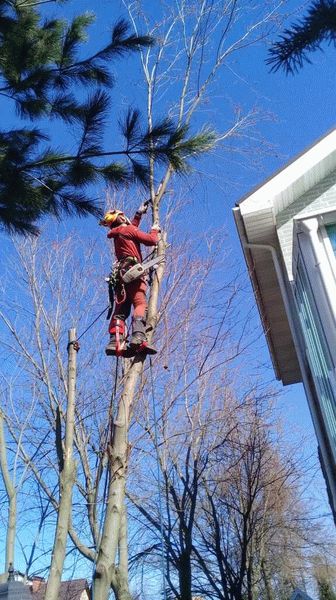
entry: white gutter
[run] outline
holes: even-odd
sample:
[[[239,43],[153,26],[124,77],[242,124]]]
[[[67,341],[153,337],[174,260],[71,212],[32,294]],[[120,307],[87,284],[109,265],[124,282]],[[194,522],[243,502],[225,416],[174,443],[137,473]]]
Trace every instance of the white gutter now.
[[[286,313],[293,339],[294,345],[300,366],[301,371],[300,357],[301,351],[299,342],[293,317],[285,281],[284,278],[277,252],[275,247],[269,244],[251,243],[243,240],[244,247],[251,249],[262,249],[270,252],[271,253],[274,266],[276,272],[281,293],[285,308]]]

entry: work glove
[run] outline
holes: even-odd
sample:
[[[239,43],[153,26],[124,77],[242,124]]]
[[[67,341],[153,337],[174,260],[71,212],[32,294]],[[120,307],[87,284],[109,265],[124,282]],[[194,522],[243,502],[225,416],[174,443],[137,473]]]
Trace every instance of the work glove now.
[[[143,203],[142,203],[137,210],[137,213],[141,215],[145,214],[147,212],[149,204],[148,201]]]
[[[161,232],[161,229],[158,223],[155,222],[152,226],[153,227],[150,229],[154,230],[158,230],[156,231]]]

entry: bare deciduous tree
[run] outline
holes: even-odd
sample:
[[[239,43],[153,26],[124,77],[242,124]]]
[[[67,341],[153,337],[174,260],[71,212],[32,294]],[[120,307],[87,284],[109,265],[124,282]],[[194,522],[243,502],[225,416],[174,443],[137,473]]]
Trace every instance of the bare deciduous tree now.
[[[156,441],[153,411],[154,399],[159,439],[159,463],[162,479],[165,551],[168,582],[177,597],[198,593],[225,598],[221,576],[229,566],[233,583],[240,564],[243,571],[242,590],[247,584],[247,572],[253,543],[253,559],[249,569],[250,588],[272,590],[280,573],[273,568],[286,553],[276,550],[292,544],[294,553],[299,551],[299,541],[287,528],[294,523],[284,517],[291,495],[286,496],[286,486],[296,471],[291,463],[283,464],[268,437],[266,390],[249,387],[245,370],[256,341],[256,332],[250,330],[251,320],[246,305],[239,302],[240,282],[229,267],[230,255],[222,252],[223,233],[201,235],[202,243],[195,240],[169,250],[166,266],[166,280],[161,290],[161,309],[158,315],[159,359],[143,369],[132,407],[132,422],[127,443],[129,477],[128,494],[131,499],[130,544],[126,542],[127,514],[122,513],[117,559],[127,569],[129,544],[134,587],[140,591],[139,568],[149,569],[146,587],[153,573],[161,570],[160,537],[156,464]],[[60,491],[66,418],[67,381],[66,330],[71,319],[82,333],[99,313],[105,301],[103,284],[96,262],[83,264],[81,253],[72,238],[52,244],[47,241],[24,242],[17,246],[17,256],[7,276],[20,287],[6,285],[6,310],[1,310],[2,322],[5,326],[1,341],[13,357],[11,378],[15,378],[15,395],[4,394],[3,413],[23,485],[18,488],[19,509],[18,537],[26,525],[25,507],[29,511],[30,531],[35,517],[35,537],[23,544],[29,573],[42,561],[48,568],[57,514],[60,509]],[[74,435],[74,456],[77,466],[67,552],[81,554],[88,572],[95,567],[103,532],[102,525],[108,511],[108,490],[115,431],[120,428],[120,406],[124,380],[128,375],[128,360],[120,365],[115,389],[111,389],[111,365],[107,358],[96,364],[97,350],[103,352],[105,323],[100,319],[80,341],[78,380]],[[212,506],[216,506],[221,536],[220,553],[216,554],[216,523],[211,514]],[[240,523],[245,518],[247,525],[247,544],[239,546]],[[91,244],[84,251],[88,260],[93,247],[98,257],[98,244]],[[257,484],[248,492],[246,481],[253,476]],[[223,272],[222,260],[227,267],[225,279],[216,275]],[[118,579],[117,584],[128,593],[125,581]],[[27,317],[24,323],[19,317],[23,306]],[[236,549],[234,558],[228,553],[233,543]],[[29,471],[36,483],[23,474]],[[153,594],[158,594],[156,576]],[[137,533],[140,519],[142,537]],[[256,495],[249,504],[249,494]]]
[[[2,411],[0,411],[0,468],[5,487],[6,493],[8,500],[8,519],[6,531],[6,547],[5,572],[8,572],[9,565],[14,563],[14,548],[16,528],[17,518],[17,492],[15,484],[10,474],[8,466],[7,455],[7,450],[4,426],[4,419]]]
[[[222,67],[228,64],[230,57],[264,37],[275,16],[275,7],[264,6],[253,23],[240,29],[236,25],[241,13],[236,1],[217,1],[187,2],[180,0],[172,6],[164,6],[161,22],[152,25],[142,3],[124,3],[136,33],[140,23],[160,41],[155,50],[141,53],[141,61],[147,96],[147,120],[149,131],[153,130],[158,103],[162,112],[162,97],[173,98],[164,103],[166,114],[176,117],[181,131],[186,131],[199,116],[199,110],[211,88],[212,84]],[[110,456],[110,472],[108,500],[102,538],[97,560],[94,581],[94,595],[97,600],[105,600],[111,583],[117,600],[128,600],[126,560],[118,563],[118,546],[125,547],[124,539],[120,545],[121,516],[125,513],[124,501],[128,456],[128,433],[133,403],[144,365],[144,357],[137,357],[132,362],[125,376],[117,420],[124,425],[115,428]],[[153,156],[149,159],[150,194],[153,222],[159,223],[164,215],[163,201],[168,185],[179,166],[172,158],[171,163],[164,172]],[[159,297],[164,275],[164,262],[157,270],[150,292],[147,325],[151,331],[155,332],[159,316]],[[244,115],[239,113],[233,116],[232,123],[227,130],[218,136],[217,143],[226,141],[238,135],[256,120],[253,111]],[[158,254],[166,255],[167,230],[158,245]],[[208,148],[204,143],[188,151],[196,156]],[[129,131],[130,142],[136,128],[133,124]],[[174,81],[174,91],[171,96],[171,82]],[[205,141],[209,132],[204,129]]]
[[[205,522],[215,493],[226,485],[218,479],[218,448],[233,447],[240,411],[245,414],[247,397],[238,401],[239,393],[232,394],[232,380],[241,370],[238,363],[251,342],[246,330],[246,314],[232,316],[237,291],[235,279],[220,286],[213,299],[206,295],[206,283],[213,274],[214,257],[193,260],[186,254],[170,259],[181,250],[175,247],[167,253],[171,212],[178,214],[179,202],[164,202],[176,170],[181,168],[174,153],[166,171],[153,152],[149,161],[152,220],[165,226],[157,251],[167,258],[155,273],[150,291],[147,325],[166,339],[161,354],[171,378],[166,380],[160,371],[162,362],[154,361],[155,391],[162,396],[160,432],[164,447],[161,457],[161,471],[165,477],[167,521],[168,577],[172,590],[189,598],[194,560],[198,560],[199,589],[217,589],[225,584],[218,574],[214,585],[194,549],[194,535],[205,545],[201,535],[200,514]],[[107,600],[111,587],[117,600],[130,600],[127,527],[126,480],[129,471],[136,478],[136,469],[129,462],[131,448],[139,449],[144,435],[152,442],[147,457],[152,466],[155,440],[150,399],[150,372],[143,356],[124,362],[118,377],[115,368],[105,362],[97,369],[97,348],[94,342],[81,360],[75,418],[74,453],[79,466],[73,495],[76,507],[68,527],[71,544],[94,568],[93,592],[95,600]],[[17,248],[20,267],[26,281],[20,283],[21,297],[6,298],[7,309],[0,314],[10,336],[5,342],[20,366],[35,382],[36,411],[29,430],[20,444],[19,455],[23,465],[31,470],[46,501],[55,511],[59,511],[60,445],[66,418],[65,404],[67,386],[63,332],[67,330],[70,322],[82,330],[100,310],[102,286],[98,284],[90,247],[86,247],[73,266],[72,241],[55,242],[54,254],[24,245]],[[238,26],[243,10],[235,0],[190,2],[179,0],[173,6],[165,6],[160,23],[151,24],[140,3],[124,4],[137,32],[139,19],[159,41],[156,47],[140,54],[147,99],[147,122],[150,133],[154,128],[156,111],[176,117],[181,137],[169,141],[181,149],[187,128],[206,122],[199,111],[209,96],[212,83],[231,58],[265,36],[276,14],[274,6],[263,4],[252,23],[247,16]],[[224,144],[246,133],[247,128],[255,123],[256,115],[254,109],[246,114],[234,113],[227,130],[218,134],[216,142]],[[254,588],[256,568],[251,562],[251,545],[245,545],[237,586]],[[190,142],[185,151],[197,157],[212,145],[206,126],[192,149]],[[17,424],[10,409],[6,413],[6,422],[14,442],[19,443]],[[233,490],[243,476],[233,462],[228,464]],[[129,141],[137,134],[138,116],[133,112],[132,124],[125,133]],[[216,475],[217,488],[206,487],[210,464]],[[17,317],[18,313],[27,314],[28,331],[25,336]],[[135,504],[139,505],[139,497],[134,489],[136,479],[131,480],[129,492]],[[176,517],[180,543],[174,545],[171,538]],[[184,442],[187,446],[183,467],[178,463]],[[157,510],[154,506],[152,527],[158,532]],[[249,459],[239,447],[235,461]],[[202,502],[196,506],[200,484],[203,489]],[[218,384],[213,384],[214,373],[220,373]],[[21,399],[22,406],[28,400],[26,390]],[[261,573],[266,564],[259,561],[257,567]],[[92,331],[101,333],[102,325],[97,325]],[[247,444],[252,431],[246,427]],[[171,421],[182,425],[175,431]],[[178,490],[169,484],[171,475]],[[216,570],[220,573],[221,563],[217,561]],[[157,538],[152,549],[155,556]],[[143,427],[144,414],[148,429]],[[217,532],[209,529],[215,539]]]
[[[106,382],[100,383],[93,362],[94,349],[90,348],[82,362],[84,370],[79,378],[77,406],[67,400],[74,382],[70,371],[67,375],[67,324],[71,320],[82,328],[87,324],[89,308],[94,312],[101,303],[102,286],[87,287],[93,282],[94,267],[84,263],[82,256],[74,257],[74,236],[64,241],[48,241],[28,240],[17,245],[9,270],[0,313],[3,327],[2,343],[7,356],[11,357],[11,376],[16,382],[14,395],[12,379],[7,375],[3,406],[3,415],[13,442],[17,449],[13,468],[22,469],[21,481],[28,468],[35,477],[39,491],[36,506],[32,500],[29,506],[30,512],[36,510],[39,514],[35,543],[28,542],[27,568],[31,569],[35,559],[32,553],[38,552],[38,540],[48,520],[65,508],[63,519],[59,519],[58,531],[62,530],[59,540],[61,551],[53,552],[53,560],[59,562],[55,579],[60,579],[68,531],[83,555],[93,561],[95,553],[86,543],[82,543],[74,523],[82,519],[82,513],[73,515],[69,524],[72,482],[76,480],[76,494],[82,497],[88,495],[87,511],[92,536],[99,536],[95,514],[96,504],[99,500],[99,484],[102,460],[106,460],[102,451],[108,399],[97,412],[97,431],[93,430],[96,465],[91,474],[83,421],[87,413],[95,413],[95,407],[102,397],[108,398]],[[76,479],[72,455],[73,445],[80,472]],[[92,251],[88,244],[84,252],[88,260]],[[49,528],[45,541],[52,542],[52,533]],[[37,497],[34,489],[30,497]],[[81,485],[82,473],[85,484]],[[91,475],[98,478],[92,482]]]

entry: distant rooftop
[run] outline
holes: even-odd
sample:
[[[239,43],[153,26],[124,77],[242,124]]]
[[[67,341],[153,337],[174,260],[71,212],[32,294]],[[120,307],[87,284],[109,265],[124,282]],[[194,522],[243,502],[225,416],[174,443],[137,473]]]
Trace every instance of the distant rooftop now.
[[[60,591],[58,598],[58,600],[89,600],[89,590],[88,583],[86,579],[76,579],[78,580],[66,581],[62,581]],[[32,593],[29,600],[44,600],[47,585],[46,582],[39,582],[35,586],[33,581]]]
[[[23,583],[18,581],[8,581],[5,583],[0,584],[0,600],[32,600],[31,592],[29,587]]]

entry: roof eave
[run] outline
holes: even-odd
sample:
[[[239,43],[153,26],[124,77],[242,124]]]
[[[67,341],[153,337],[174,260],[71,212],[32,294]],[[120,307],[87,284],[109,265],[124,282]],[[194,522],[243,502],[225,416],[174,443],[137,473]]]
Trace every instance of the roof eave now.
[[[256,276],[250,249],[245,245],[248,241],[242,216],[239,207],[233,208],[234,217],[239,236],[240,241],[252,285],[252,287],[256,301],[260,318],[267,343],[275,375],[277,380],[282,380],[278,363],[276,359],[276,352],[271,334],[271,330],[266,318],[266,312],[263,307],[262,296],[258,280]]]
[[[327,149],[331,141],[331,146],[335,147],[333,140],[336,139],[336,128],[334,127],[329,130],[316,141],[316,140],[284,165],[261,183],[257,185],[240,199],[235,205],[240,208],[240,205],[253,197],[257,197],[261,195],[262,191],[267,189],[267,187],[273,182],[277,182],[281,177],[286,176],[288,172],[297,171],[298,166],[305,160],[305,158],[315,154],[315,158],[312,160],[314,165],[326,159],[331,152]],[[267,193],[267,197],[270,198],[270,194]],[[303,172],[305,167],[302,167]]]

